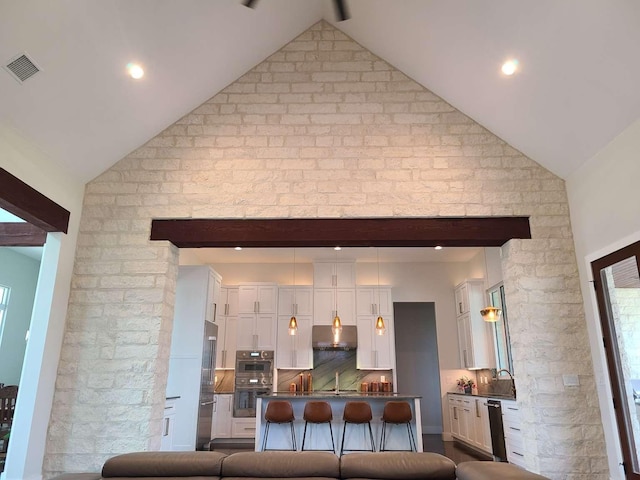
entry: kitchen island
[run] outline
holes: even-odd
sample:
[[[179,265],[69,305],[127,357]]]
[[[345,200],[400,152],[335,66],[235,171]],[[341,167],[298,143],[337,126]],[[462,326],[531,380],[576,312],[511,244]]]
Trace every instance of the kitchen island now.
[[[261,451],[265,427],[264,412],[269,402],[273,400],[287,400],[291,402],[295,417],[294,425],[297,447],[300,451],[302,443],[304,428],[303,412],[307,401],[322,400],[327,401],[331,406],[333,414],[332,428],[337,453],[339,453],[344,423],[342,419],[345,403],[349,401],[365,401],[370,404],[373,417],[371,423],[375,444],[375,450],[379,451],[382,428],[381,419],[385,403],[389,401],[407,401],[412,409],[412,419],[411,426],[418,451],[422,451],[422,425],[420,409],[420,396],[386,392],[360,392],[342,391],[338,393],[332,391],[303,393],[278,392],[258,397],[256,408],[256,426],[255,451]],[[308,424],[305,449],[331,449],[331,439],[329,429],[326,425]],[[267,449],[291,449],[290,428],[288,424],[271,424]],[[409,450],[409,443],[407,430],[404,425],[388,425],[386,446],[387,450]],[[365,450],[370,448],[368,432],[364,433],[362,425],[349,425],[346,432],[345,453],[347,448]]]

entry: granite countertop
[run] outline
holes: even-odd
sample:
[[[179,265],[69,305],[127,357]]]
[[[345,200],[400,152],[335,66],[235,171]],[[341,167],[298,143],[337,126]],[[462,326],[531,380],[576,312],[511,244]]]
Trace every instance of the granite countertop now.
[[[463,395],[473,397],[489,398],[493,398],[501,400],[516,400],[516,397],[511,395],[496,393],[480,393],[466,394],[462,392],[457,391],[453,392],[447,392],[449,393],[459,395]]]
[[[279,392],[274,392],[269,395],[259,395],[264,398],[310,398],[342,398],[346,397],[357,398],[394,398],[409,399],[422,398],[421,395],[395,393],[396,392],[369,392],[347,391],[340,391],[337,393],[333,391],[296,392],[283,391]]]

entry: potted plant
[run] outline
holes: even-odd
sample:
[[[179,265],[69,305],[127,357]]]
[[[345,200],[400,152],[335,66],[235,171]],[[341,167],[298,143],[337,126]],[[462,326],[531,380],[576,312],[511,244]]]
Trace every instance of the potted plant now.
[[[475,382],[471,379],[465,376],[463,376],[457,380],[457,385],[460,391],[466,394],[471,394],[472,390],[475,386]]]

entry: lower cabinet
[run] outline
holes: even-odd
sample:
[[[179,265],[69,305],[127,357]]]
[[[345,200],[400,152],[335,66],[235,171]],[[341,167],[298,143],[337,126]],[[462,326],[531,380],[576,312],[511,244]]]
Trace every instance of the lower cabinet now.
[[[256,418],[233,418],[231,428],[232,428],[231,437],[234,438],[255,438],[256,432]]]
[[[231,424],[232,420],[233,394],[216,394],[214,398],[213,419],[211,437],[212,439],[221,438],[231,438],[232,432]]]
[[[177,399],[171,398],[166,400],[164,411],[162,430],[161,444],[160,451],[171,451],[173,448],[173,434],[175,419]]]
[[[524,454],[524,446],[521,423],[521,417],[519,409],[515,401],[505,401],[501,401],[502,411],[503,426],[505,438],[505,444],[507,452],[507,461],[524,468],[525,467]]]
[[[486,399],[482,397],[476,397],[467,395],[450,393],[448,396],[451,434],[455,439],[484,452],[491,454],[492,450],[488,412],[488,407],[485,405]]]

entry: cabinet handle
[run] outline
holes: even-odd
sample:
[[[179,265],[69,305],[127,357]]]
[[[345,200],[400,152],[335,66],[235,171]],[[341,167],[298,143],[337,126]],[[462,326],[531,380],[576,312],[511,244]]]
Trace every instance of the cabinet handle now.
[[[337,286],[337,275],[332,275],[332,279],[331,282],[332,286]]]
[[[226,355],[227,351],[225,350],[223,350],[222,353],[222,361],[221,363],[223,368],[227,367],[226,366]]]
[[[168,436],[169,432],[169,424],[170,420],[169,418],[165,418],[165,423],[164,427],[163,436]]]
[[[524,455],[518,452],[513,451],[510,453],[512,453],[518,456],[523,457],[524,457]]]
[[[480,418],[479,405],[478,407],[479,400],[476,399],[475,401],[475,405],[476,417],[479,418]]]
[[[254,427],[244,427],[244,430],[247,431],[254,431],[257,429]]]
[[[520,409],[512,407],[507,407],[507,409],[515,411],[517,411]]]
[[[467,350],[465,349],[464,351],[463,349],[464,366],[467,367],[468,367]]]
[[[229,315],[229,304],[227,303],[225,303],[225,308],[224,313],[225,315]]]
[[[459,302],[459,313],[463,313],[462,302]]]
[[[510,427],[509,427],[510,429],[516,431],[520,432],[521,430],[520,428]]]
[[[453,408],[454,416],[454,420],[457,420],[458,419],[457,412],[457,408],[455,405]]]
[[[215,371],[215,355],[214,357],[215,345],[216,337],[209,336],[208,341],[209,339],[211,349],[210,350],[211,354],[210,354],[209,377],[209,385],[214,385],[215,381],[214,375]]]

